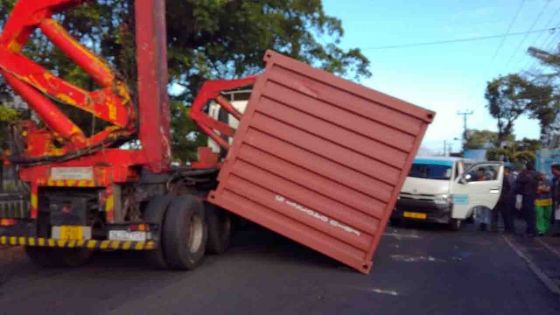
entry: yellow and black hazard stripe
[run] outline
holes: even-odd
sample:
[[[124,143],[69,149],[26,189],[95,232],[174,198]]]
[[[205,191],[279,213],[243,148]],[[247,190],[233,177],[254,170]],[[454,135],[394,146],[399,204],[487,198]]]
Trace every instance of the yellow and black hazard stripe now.
[[[48,238],[23,237],[17,236],[0,236],[0,245],[13,246],[51,247],[64,248],[82,248],[105,250],[152,250],[157,248],[155,241],[131,241],[109,240],[105,240],[101,241],[97,240],[60,240]]]

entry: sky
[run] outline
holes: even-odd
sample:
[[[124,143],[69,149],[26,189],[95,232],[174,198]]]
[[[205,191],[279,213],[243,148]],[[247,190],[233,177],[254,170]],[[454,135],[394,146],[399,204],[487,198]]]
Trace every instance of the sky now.
[[[560,0],[356,0],[322,0],[326,14],[340,18],[345,32],[341,42],[342,48],[360,48],[371,63],[370,69],[373,75],[368,79],[362,79],[361,84],[432,110],[436,112],[436,118],[429,128],[422,145],[424,152],[442,153],[444,141],[450,142],[454,150],[460,150],[461,143],[460,139],[463,129],[463,119],[457,112],[473,110],[473,114],[468,117],[468,128],[496,130],[496,121],[488,114],[484,93],[487,82],[499,76],[538,68],[538,63],[526,53],[527,47],[553,48],[560,42],[560,30],[538,32],[534,31],[560,26]],[[539,138],[538,121],[523,117],[514,125],[517,138]],[[386,48],[390,46],[479,37],[526,32],[533,33],[513,36],[501,36],[490,39],[434,45],[419,45],[397,48]]]

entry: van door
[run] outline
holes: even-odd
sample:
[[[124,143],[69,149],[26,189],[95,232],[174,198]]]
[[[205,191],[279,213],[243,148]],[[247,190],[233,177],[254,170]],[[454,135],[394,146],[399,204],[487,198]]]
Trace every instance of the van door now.
[[[461,176],[454,181],[452,186],[453,204],[452,218],[457,219],[466,219],[472,214],[474,207],[484,207],[493,209],[497,203],[501,192],[503,177],[503,164],[500,162],[482,162],[473,165]]]

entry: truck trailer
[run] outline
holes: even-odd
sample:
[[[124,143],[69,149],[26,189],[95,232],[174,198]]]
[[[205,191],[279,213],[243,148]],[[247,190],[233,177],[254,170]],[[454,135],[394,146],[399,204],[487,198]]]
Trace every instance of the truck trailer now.
[[[370,272],[372,259],[413,159],[434,113],[393,97],[340,78],[273,51],[267,51],[264,56],[265,68],[261,74],[241,79],[208,81],[200,89],[188,114],[221,149],[199,148],[199,159],[186,167],[171,166],[170,122],[166,47],[165,0],[134,0],[137,83],[134,94],[111,66],[71,36],[54,17],[80,4],[83,0],[18,0],[0,34],[0,73],[11,88],[25,100],[42,123],[30,119],[17,123],[14,136],[20,150],[14,150],[9,162],[19,167],[19,178],[29,186],[28,202],[0,201],[0,245],[23,246],[30,259],[41,266],[71,267],[85,264],[95,250],[143,250],[148,261],[157,268],[189,270],[199,265],[206,253],[223,253],[227,248],[231,231],[231,214],[235,214],[331,257],[363,273]],[[32,34],[38,31],[86,72],[100,88],[90,91],[66,81],[22,53]],[[105,123],[103,128],[92,133],[85,132],[60,109],[59,102],[89,113]],[[244,113],[239,112],[223,94],[236,89],[249,89],[251,93]],[[237,128],[210,115],[208,109],[210,103],[217,104],[239,122]]]

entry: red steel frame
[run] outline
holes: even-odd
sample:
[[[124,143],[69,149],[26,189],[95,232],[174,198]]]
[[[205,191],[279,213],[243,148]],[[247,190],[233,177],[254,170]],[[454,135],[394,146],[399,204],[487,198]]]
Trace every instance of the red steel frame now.
[[[128,136],[134,131],[135,115],[126,84],[120,81],[105,63],[70,36],[51,15],[83,1],[76,0],[61,0],[37,1],[21,0],[16,5],[3,30],[0,40],[0,72],[15,91],[22,96],[37,113],[51,131],[49,140],[59,139],[65,144],[61,149],[51,145],[40,145],[44,150],[37,152],[37,157],[64,155],[79,149],[90,148],[120,136]],[[47,38],[94,79],[101,89],[94,91],[87,91],[59,78],[49,71],[23,55],[22,50],[34,29],[40,29]],[[98,118],[109,122],[111,126],[88,138],[81,129],[64,114],[47,96],[90,113]],[[34,137],[30,137],[32,143]]]
[[[233,136],[235,130],[225,123],[218,121],[207,115],[204,111],[204,107],[209,101],[214,100],[223,108],[240,121],[241,115],[224,97],[220,95],[221,92],[250,86],[256,82],[257,76],[250,76],[245,78],[233,80],[210,80],[205,82],[199,91],[193,103],[190,113],[190,117],[197,125],[204,132],[213,140],[224,149],[229,149],[229,143],[220,136]]]
[[[18,0],[0,36],[0,72],[14,91],[21,95],[44,122],[47,128],[41,130],[31,121],[24,122],[24,135],[27,147],[23,158],[34,159],[64,157],[73,154],[70,159],[22,167],[19,178],[31,184],[31,218],[38,218],[38,194],[41,187],[94,187],[103,188],[107,223],[112,223],[116,220],[113,210],[113,184],[137,181],[139,177],[139,165],[159,174],[169,169],[170,152],[169,131],[169,112],[167,94],[167,70],[166,61],[165,10],[165,0],[143,0],[135,2],[138,81],[139,118],[125,83],[119,79],[106,63],[70,36],[52,16],[86,1],[80,0]],[[22,54],[23,48],[36,28],[41,30],[48,39],[88,74],[101,88],[95,91],[87,91],[63,80]],[[51,99],[79,108],[109,123],[109,127],[89,137],[71,120],[65,115]],[[50,173],[54,167],[92,167],[93,178],[86,180],[53,180]],[[142,145],[141,150],[124,150],[110,147],[118,139],[131,139],[136,133],[137,120],[141,121],[138,137]]]
[[[204,110],[209,101],[213,100],[239,121],[242,114],[235,109],[221,94],[222,92],[241,88],[254,85],[258,77],[257,75],[244,78],[232,80],[212,80],[206,81],[200,89],[193,103],[189,113],[191,118],[204,133],[205,133],[221,147],[226,150],[230,149],[230,144],[226,139],[233,136],[236,131],[226,123],[221,122],[209,116]],[[201,147],[199,150],[199,162],[192,163],[194,168],[207,168],[219,166],[218,156],[212,153],[208,147]]]

